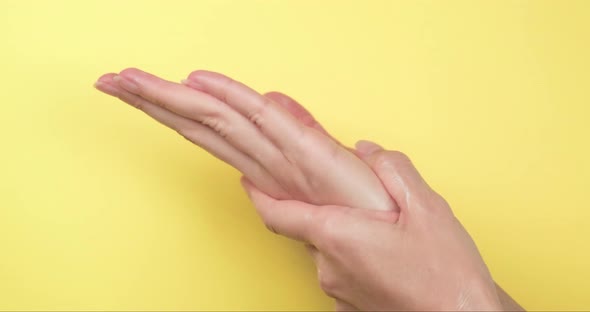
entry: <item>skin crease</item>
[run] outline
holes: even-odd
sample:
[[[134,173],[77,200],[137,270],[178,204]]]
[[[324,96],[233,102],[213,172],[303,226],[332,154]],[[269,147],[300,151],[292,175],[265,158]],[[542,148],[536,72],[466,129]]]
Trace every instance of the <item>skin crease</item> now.
[[[167,81],[137,69],[129,68],[118,74],[107,74],[100,77],[96,85],[97,89],[121,99],[140,109],[155,119],[172,128],[188,139],[239,170],[264,192],[276,198],[287,199],[297,199],[316,204],[340,204],[359,208],[398,211],[396,206],[370,168],[355,155],[320,130],[302,124],[281,105],[246,86],[221,74],[205,71],[193,72],[189,77],[191,87]]]
[[[336,142],[301,105],[287,96],[276,92],[267,93],[264,97],[271,100],[262,114],[253,114],[250,110],[260,104],[260,94],[222,75],[205,71],[195,71],[183,82],[184,86],[165,81],[135,69],[127,69],[119,75],[113,74],[103,75],[96,84],[97,89],[114,96],[140,109],[160,122],[177,131],[188,139],[239,170],[257,186],[251,189],[259,189],[275,198],[282,199],[295,199],[320,205],[333,204],[329,197],[339,197],[338,190],[350,188],[350,184],[343,186],[337,183],[327,190],[307,185],[317,179],[317,172],[324,174],[325,163],[332,163],[334,153],[318,147]],[[337,153],[348,155],[336,166],[339,172],[347,173],[345,180],[355,180],[359,183],[369,181],[370,187],[358,188],[352,194],[362,199],[352,203],[338,204],[343,206],[375,209],[374,202],[384,201],[377,205],[377,209],[383,210],[392,209],[387,213],[371,211],[370,219],[376,216],[394,224],[398,217],[397,208],[388,194],[380,194],[379,190],[384,190],[380,182],[376,183],[366,178],[366,174],[352,159],[356,161],[358,157],[348,158],[354,151],[335,143]],[[289,155],[288,163],[300,166],[296,172],[306,177],[294,183],[286,179],[293,171],[278,171],[276,166],[271,166],[238,142],[224,129],[228,124],[221,125],[217,122],[204,120],[203,116],[220,116],[241,117],[236,111],[241,114],[243,120],[227,118],[226,122],[243,126],[255,124],[254,131],[245,129],[258,136],[253,136],[255,142],[264,139],[271,142],[271,146],[261,144],[261,150],[265,150],[272,155],[273,145],[282,151],[282,155]],[[303,129],[309,129],[313,139],[294,144],[280,141],[285,138],[296,137],[303,131],[296,124],[304,125]],[[501,288],[496,287],[504,308],[511,310],[522,309]],[[336,310],[356,310],[354,306],[343,300],[337,300]],[[344,178],[336,174],[331,174],[329,184]],[[284,127],[286,131],[273,136],[274,129]],[[178,87],[186,87],[198,92],[189,93]],[[377,193],[370,196],[357,196],[364,193]],[[373,146],[369,143],[361,143],[359,147],[363,150],[362,145]],[[310,247],[312,254],[317,254],[317,249]],[[279,121],[274,123],[266,123],[267,119]],[[229,107],[229,110],[220,110],[222,106]],[[313,149],[315,153],[308,153],[309,149]],[[314,159],[311,163],[304,159]],[[344,198],[340,202],[351,200]],[[321,193],[319,196],[312,193]]]

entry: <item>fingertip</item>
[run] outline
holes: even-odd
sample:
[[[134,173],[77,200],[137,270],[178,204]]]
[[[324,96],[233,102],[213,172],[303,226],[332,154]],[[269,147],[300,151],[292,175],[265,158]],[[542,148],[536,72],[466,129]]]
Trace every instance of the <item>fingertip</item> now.
[[[118,97],[120,93],[118,88],[110,83],[106,80],[100,80],[100,79],[94,83],[94,88],[102,92],[112,96]]]
[[[105,74],[104,74],[97,79],[97,82],[106,82],[111,81],[113,77],[117,75],[116,73],[107,73]]]
[[[203,79],[209,78],[226,77],[216,72],[205,70],[195,70],[188,75],[187,79],[190,80],[197,82]]]
[[[127,68],[126,68],[119,73],[119,75],[126,77],[131,77],[134,75],[145,73],[145,72],[137,68],[133,67],[129,67]]]
[[[126,78],[124,79],[135,84],[143,84],[147,82],[153,82],[162,81],[163,79],[159,77],[145,71],[132,67],[130,67],[123,70],[117,75],[113,78],[119,77]]]
[[[219,73],[211,71],[205,70],[195,70],[189,74],[187,78],[183,82],[183,84],[196,90],[208,93],[215,89],[215,84],[223,83],[223,81],[231,81],[231,78]]]
[[[276,98],[286,97],[286,95],[280,92],[276,91],[270,91],[265,93],[264,92],[264,96],[271,97],[271,98],[278,97]]]
[[[182,84],[193,89],[200,91],[205,91],[205,89],[203,85],[199,82],[194,80],[188,79],[182,79],[181,81],[181,85]]]

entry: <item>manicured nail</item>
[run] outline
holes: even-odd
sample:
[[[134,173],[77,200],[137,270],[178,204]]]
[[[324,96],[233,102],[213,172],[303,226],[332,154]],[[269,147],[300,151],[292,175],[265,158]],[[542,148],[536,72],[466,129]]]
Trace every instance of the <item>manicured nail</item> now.
[[[355,145],[357,152],[362,155],[361,156],[365,157],[370,155],[377,151],[384,149],[379,145],[373,142],[366,140],[359,140]]]
[[[136,82],[135,82],[130,79],[125,77],[121,77],[120,75],[117,75],[112,78],[115,83],[116,83],[124,89],[132,93],[136,93],[136,95],[139,91],[139,88]]]

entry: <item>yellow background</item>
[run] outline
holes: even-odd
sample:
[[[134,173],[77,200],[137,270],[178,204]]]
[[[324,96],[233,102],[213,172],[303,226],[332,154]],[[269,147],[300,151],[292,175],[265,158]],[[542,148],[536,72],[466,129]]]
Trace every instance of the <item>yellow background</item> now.
[[[409,154],[431,184],[447,198],[474,238],[497,281],[528,309],[590,309],[589,184],[590,1],[139,1],[38,1],[2,0],[0,11],[0,309],[106,309],[162,310],[209,309],[332,309],[332,302],[320,292],[311,262],[302,247],[265,231],[238,184],[238,173],[133,109],[91,88],[100,73],[136,66],[177,82],[194,69],[216,69],[263,91],[281,90],[301,100],[333,134],[348,144],[365,137]]]

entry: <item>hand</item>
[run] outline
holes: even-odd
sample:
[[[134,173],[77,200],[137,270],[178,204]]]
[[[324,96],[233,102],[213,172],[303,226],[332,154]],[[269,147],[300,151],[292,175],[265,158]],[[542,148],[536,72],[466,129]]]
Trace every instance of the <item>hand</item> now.
[[[243,184],[258,212],[269,229],[282,235],[308,243],[310,251],[316,263],[321,287],[328,295],[337,299],[341,306],[354,307],[364,310],[496,310],[502,309],[492,278],[473,241],[454,215],[445,200],[428,186],[407,157],[400,153],[385,151],[373,143],[361,142],[357,147],[361,155],[376,173],[400,208],[399,218],[390,212],[364,210],[335,205],[317,206],[294,200],[276,200],[260,191],[245,178]]]
[[[136,69],[127,69],[118,74],[105,74],[96,83],[97,89],[114,96],[136,107],[155,119],[178,132],[187,139],[238,169],[259,188],[275,198],[284,199],[296,199],[315,204],[336,204],[359,208],[368,208],[382,210],[398,210],[370,168],[355,155],[333,140],[318,126],[309,127],[302,124],[282,106],[273,101],[273,96],[265,97],[244,85],[220,74],[204,71],[194,71],[184,85],[167,81]]]

